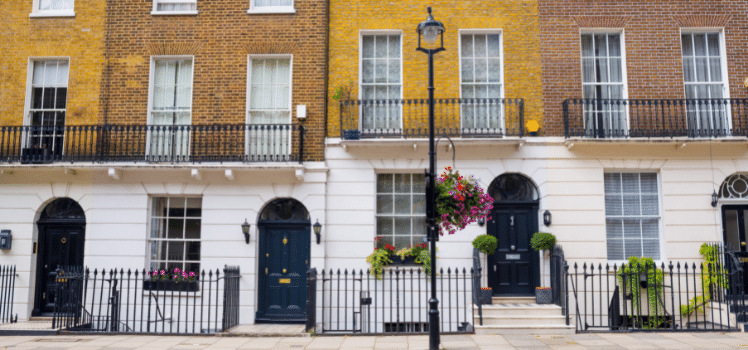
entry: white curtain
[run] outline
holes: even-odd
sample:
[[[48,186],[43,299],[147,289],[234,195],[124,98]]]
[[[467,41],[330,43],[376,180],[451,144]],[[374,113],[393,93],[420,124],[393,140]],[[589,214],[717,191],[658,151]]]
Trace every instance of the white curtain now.
[[[726,106],[718,99],[722,99],[725,86],[722,74],[722,66],[721,51],[719,39],[719,33],[692,33],[694,34],[682,34],[683,69],[687,103],[688,123],[689,130],[698,136],[710,136],[714,131],[725,133],[729,130],[728,118]]]
[[[153,106],[153,124],[150,150],[151,155],[162,156],[187,156],[189,152],[190,133],[188,127],[191,123],[192,68],[192,60],[157,60],[155,64]]]
[[[196,10],[196,4],[194,0],[178,1],[171,2],[173,1],[155,0],[160,2],[157,5],[157,11],[192,11]]]
[[[401,44],[399,35],[370,35],[362,37],[362,84],[362,99],[367,100],[362,109],[363,116],[362,125],[364,130],[395,130],[401,128],[401,105],[395,101],[401,98],[401,55],[400,50]]]
[[[583,34],[582,39],[583,91],[583,99],[588,99],[590,103],[584,105],[585,119],[585,124],[588,134],[594,135],[602,131],[606,137],[617,136],[624,136],[628,133],[626,119],[626,107],[622,100],[624,92],[621,41],[620,34]]]
[[[291,103],[290,98],[291,72],[291,59],[253,59],[251,64],[250,109],[249,121],[250,125],[247,134],[247,154],[254,160],[268,160],[286,157],[291,154],[291,132],[289,128]]]
[[[503,129],[502,106],[498,99],[502,98],[501,46],[499,34],[463,34],[461,38],[461,99],[479,99],[462,102],[461,115],[462,130],[466,132],[489,129],[493,130]]]
[[[39,10],[73,10],[73,0],[39,0]]]
[[[253,6],[258,7],[279,6],[292,6],[293,4],[293,0],[253,0],[255,5]]]

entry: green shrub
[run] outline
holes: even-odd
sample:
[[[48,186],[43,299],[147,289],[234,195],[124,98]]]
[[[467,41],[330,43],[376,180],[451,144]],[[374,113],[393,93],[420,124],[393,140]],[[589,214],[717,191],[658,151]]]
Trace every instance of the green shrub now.
[[[485,235],[480,235],[475,238],[472,243],[474,247],[478,249],[479,251],[489,255],[493,254],[497,247],[498,243],[495,237],[490,235],[484,234]]]
[[[556,238],[553,234],[549,233],[537,232],[532,236],[531,241],[531,246],[534,250],[539,251],[543,250],[552,249],[556,242]]]

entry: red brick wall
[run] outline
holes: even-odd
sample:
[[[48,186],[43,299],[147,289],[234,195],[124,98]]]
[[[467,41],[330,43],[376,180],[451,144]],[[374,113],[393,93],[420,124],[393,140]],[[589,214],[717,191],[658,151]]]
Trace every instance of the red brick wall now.
[[[106,99],[107,118],[109,123],[146,123],[151,55],[194,55],[192,124],[221,123],[245,123],[247,94],[247,54],[293,54],[292,104],[293,108],[293,122],[301,124],[306,128],[305,149],[306,161],[322,160],[324,141],[327,7],[325,0],[295,0],[295,14],[248,14],[249,0],[197,0],[198,15],[168,16],[151,15],[154,2],[142,0],[109,0],[108,77]],[[299,121],[295,115],[298,104],[307,104],[307,119]]]
[[[685,98],[683,79],[680,28],[694,28],[699,27],[724,28],[730,93],[731,98],[748,98],[743,82],[748,73],[748,2],[743,0],[708,1],[704,0],[540,0],[541,51],[543,70],[543,97],[547,135],[563,135],[563,117],[562,102],[568,98],[582,98],[580,29],[593,28],[615,28],[624,30],[628,92],[628,98]]]

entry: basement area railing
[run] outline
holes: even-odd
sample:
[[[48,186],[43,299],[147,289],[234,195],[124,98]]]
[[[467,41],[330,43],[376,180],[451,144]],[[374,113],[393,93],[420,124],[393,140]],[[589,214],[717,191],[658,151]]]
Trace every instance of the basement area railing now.
[[[15,265],[0,265],[0,324],[5,323],[15,323],[18,319],[17,313],[14,318],[13,310],[15,291],[15,281],[17,274]]]

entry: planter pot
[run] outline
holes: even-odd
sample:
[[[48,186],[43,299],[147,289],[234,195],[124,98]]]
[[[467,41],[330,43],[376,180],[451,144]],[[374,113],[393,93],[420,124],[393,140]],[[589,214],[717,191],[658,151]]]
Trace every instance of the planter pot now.
[[[361,134],[360,130],[344,130],[343,133],[343,139],[346,140],[358,140],[361,138]]]
[[[552,294],[552,290],[550,289],[537,289],[535,290],[536,298],[536,303],[539,304],[551,304],[553,301]]]
[[[405,266],[412,265],[420,265],[415,262],[415,257],[405,257],[405,259],[402,259],[398,256],[392,256],[391,259],[393,262],[389,265],[392,266],[398,266],[407,265]]]
[[[151,280],[144,280],[143,283],[143,290],[150,291],[157,291],[194,292],[198,291],[198,285],[197,281],[191,282],[181,281],[183,282],[176,282],[172,280],[165,280],[163,281],[159,280],[155,281]]]
[[[488,305],[492,304],[492,295],[493,297],[492,289],[481,289],[480,292],[479,296],[480,300],[480,304],[486,305],[487,303]]]

